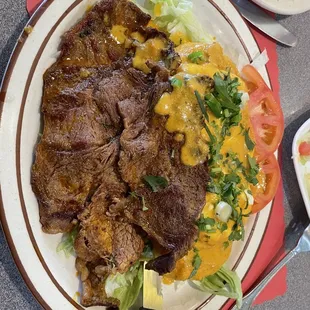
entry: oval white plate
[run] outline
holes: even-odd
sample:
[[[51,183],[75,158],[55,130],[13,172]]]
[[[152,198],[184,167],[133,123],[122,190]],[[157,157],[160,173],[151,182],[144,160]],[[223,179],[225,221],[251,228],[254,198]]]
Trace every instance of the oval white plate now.
[[[0,142],[1,160],[0,164],[2,199],[0,211],[3,228],[16,263],[25,281],[41,305],[46,309],[72,310],[72,307],[83,309],[73,297],[79,289],[79,279],[75,276],[74,257],[68,259],[61,253],[56,253],[56,248],[62,236],[58,235],[48,235],[43,233],[39,222],[38,205],[30,184],[30,172],[33,161],[33,153],[41,123],[40,109],[43,83],[42,76],[45,70],[55,61],[61,35],[81,18],[89,5],[93,4],[96,0],[51,0],[42,4],[28,24],[34,28],[30,35],[22,34],[14,51],[3,82],[0,100],[3,104],[2,108]],[[194,6],[197,17],[208,31],[217,38],[224,48],[226,53],[241,67],[259,54],[259,49],[251,33],[241,17],[230,2],[226,0],[194,0]],[[250,217],[246,229],[245,242],[235,243],[231,257],[228,264],[238,272],[239,276],[243,279],[252,263],[263,237],[271,210],[271,204],[258,215]],[[176,293],[173,285],[163,287],[165,305],[165,309],[202,309],[205,305],[207,309],[219,309],[227,300],[226,298],[209,296],[184,284]],[[269,84],[267,72],[264,67],[261,73]]]
[[[310,10],[310,1],[308,0],[252,0],[259,5],[268,10],[279,14],[288,15],[292,15],[302,13],[307,11]]]
[[[292,148],[293,160],[296,173],[299,185],[303,198],[306,208],[307,212],[310,218],[310,194],[308,190],[307,189],[305,182],[305,168],[302,164],[300,160],[299,147],[300,143],[302,142],[305,135],[307,133],[310,131],[310,119],[309,119],[301,126],[295,135],[293,142]]]

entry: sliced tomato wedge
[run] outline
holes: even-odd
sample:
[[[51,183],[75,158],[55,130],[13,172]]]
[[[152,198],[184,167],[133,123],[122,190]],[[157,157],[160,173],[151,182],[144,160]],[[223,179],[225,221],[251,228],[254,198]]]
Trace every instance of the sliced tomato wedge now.
[[[310,156],[310,143],[308,142],[302,142],[299,146],[299,151],[300,155],[305,156]]]
[[[254,204],[252,208],[252,213],[256,213],[263,209],[275,196],[278,188],[281,176],[278,162],[274,154],[271,154],[263,159],[259,164],[265,176],[264,192],[259,192],[254,198]]]
[[[266,84],[261,76],[255,68],[250,65],[248,65],[243,68],[242,72],[249,89],[249,103],[248,103],[250,119],[252,124],[256,145],[255,149],[259,159],[268,156],[276,151],[282,139],[284,131],[284,119],[281,107],[276,101],[271,91]]]

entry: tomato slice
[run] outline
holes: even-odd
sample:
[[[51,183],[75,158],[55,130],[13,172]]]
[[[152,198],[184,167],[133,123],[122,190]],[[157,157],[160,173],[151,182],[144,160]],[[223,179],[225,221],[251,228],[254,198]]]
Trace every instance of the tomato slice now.
[[[265,175],[265,181],[264,192],[258,193],[254,198],[254,204],[252,208],[252,213],[256,213],[263,209],[275,196],[278,188],[281,176],[278,162],[274,154],[271,154],[263,159],[259,164],[262,170]]]
[[[299,151],[300,155],[305,156],[310,156],[310,143],[308,142],[302,142],[299,146]]]
[[[282,139],[284,131],[284,119],[281,107],[276,101],[272,93],[256,69],[250,65],[248,65],[243,68],[242,72],[249,88],[249,103],[248,103],[250,119],[253,126],[253,131],[256,144],[256,153],[260,159],[274,153],[277,149]]]

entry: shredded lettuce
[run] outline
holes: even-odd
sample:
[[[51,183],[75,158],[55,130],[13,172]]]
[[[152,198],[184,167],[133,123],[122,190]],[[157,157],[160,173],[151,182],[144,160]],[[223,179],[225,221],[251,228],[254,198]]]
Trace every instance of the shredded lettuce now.
[[[138,262],[130,268],[126,273],[122,274],[118,273],[114,275],[109,276],[106,281],[105,290],[108,297],[112,297],[117,299],[120,301],[120,305],[119,310],[126,310],[130,308],[135,302],[138,296],[142,286],[143,280],[143,263]]]
[[[242,305],[242,299],[243,295],[242,293],[241,282],[236,272],[230,270],[223,266],[219,271],[214,274],[204,278],[200,281],[191,281],[194,285],[194,286],[203,291],[216,295],[218,295],[234,299],[236,300],[237,306],[239,309]]]
[[[79,230],[79,225],[76,225],[71,232],[63,234],[62,239],[58,246],[57,245],[56,251],[59,252],[63,251],[65,255],[67,258],[75,254],[74,245],[75,240]]]
[[[196,17],[193,12],[193,5],[192,0],[131,0],[135,3],[141,7],[141,9],[151,15],[152,19],[161,29],[165,29],[168,33],[172,34],[177,33],[181,33],[185,35],[190,41],[194,42],[198,42],[210,44],[214,42],[214,38],[204,30],[202,26],[198,21]]]

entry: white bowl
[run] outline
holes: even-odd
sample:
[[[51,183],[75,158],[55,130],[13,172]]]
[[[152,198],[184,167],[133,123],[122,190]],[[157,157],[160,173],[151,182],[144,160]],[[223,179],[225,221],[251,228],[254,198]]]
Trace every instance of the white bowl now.
[[[253,0],[255,3],[268,10],[279,14],[288,15],[292,15],[302,13],[307,11],[310,10],[310,0]]]
[[[304,165],[302,165],[300,158],[299,150],[299,146],[302,141],[303,141],[305,134],[309,132],[310,130],[310,119],[308,119],[299,129],[295,135],[292,147],[292,151],[294,164],[297,177],[299,185],[302,195],[309,217],[310,217],[310,194],[307,188],[305,177],[306,170]]]

